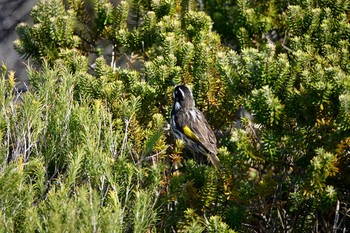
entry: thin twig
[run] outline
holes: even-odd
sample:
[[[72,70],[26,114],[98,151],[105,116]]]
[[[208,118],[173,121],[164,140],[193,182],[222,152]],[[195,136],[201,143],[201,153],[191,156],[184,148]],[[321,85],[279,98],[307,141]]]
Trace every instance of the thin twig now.
[[[337,200],[336,210],[335,215],[333,227],[333,233],[336,233],[338,228],[339,214],[340,202],[341,201]]]
[[[285,45],[285,44],[287,36],[287,31],[286,29],[285,34],[282,44],[282,47],[286,49],[287,51],[292,52],[294,51]]]
[[[127,118],[125,121],[125,131],[122,145],[121,149],[121,153],[119,154],[123,155],[124,150],[126,147],[128,135],[128,127],[130,122]]]

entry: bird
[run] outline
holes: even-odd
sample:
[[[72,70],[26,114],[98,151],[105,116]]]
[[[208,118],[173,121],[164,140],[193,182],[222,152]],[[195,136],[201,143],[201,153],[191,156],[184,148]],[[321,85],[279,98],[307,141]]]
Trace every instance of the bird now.
[[[186,85],[182,84],[180,85],[176,85],[173,94],[174,101],[171,113],[170,126],[172,134],[175,140],[181,139],[184,143],[185,147],[191,151],[195,155],[205,155],[217,170],[219,167],[219,160],[217,156],[217,141],[214,133],[202,112],[195,107],[195,102],[191,89]]]

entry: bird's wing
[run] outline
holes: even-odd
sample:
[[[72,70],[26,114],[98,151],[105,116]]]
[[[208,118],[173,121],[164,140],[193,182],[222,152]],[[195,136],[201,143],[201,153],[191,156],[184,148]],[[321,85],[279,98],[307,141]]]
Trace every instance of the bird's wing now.
[[[211,153],[216,154],[217,152],[216,142],[216,138],[213,131],[209,125],[202,112],[194,108],[194,109],[183,111],[175,117],[175,121],[177,125],[187,137],[200,144],[206,150]]]

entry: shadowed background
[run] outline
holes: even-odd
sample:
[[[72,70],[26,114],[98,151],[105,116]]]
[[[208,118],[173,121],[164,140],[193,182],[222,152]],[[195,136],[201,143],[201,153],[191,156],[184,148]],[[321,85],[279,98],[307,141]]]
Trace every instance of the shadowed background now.
[[[0,63],[4,62],[8,69],[16,71],[16,78],[23,83],[27,80],[26,72],[25,71],[26,67],[24,63],[26,63],[18,54],[13,47],[13,41],[17,39],[18,37],[15,30],[17,24],[21,22],[28,22],[30,19],[29,15],[32,8],[38,0],[0,0]]]

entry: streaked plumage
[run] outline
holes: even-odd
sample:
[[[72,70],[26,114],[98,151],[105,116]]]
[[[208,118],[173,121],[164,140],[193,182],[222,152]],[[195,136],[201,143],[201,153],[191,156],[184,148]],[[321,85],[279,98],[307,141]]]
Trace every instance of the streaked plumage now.
[[[216,155],[217,153],[216,138],[213,131],[209,125],[202,112],[195,108],[195,102],[191,90],[187,86],[183,85],[176,85],[174,92],[174,102],[173,107],[171,113],[171,119],[170,124],[172,133],[175,139],[182,139],[186,147],[195,154],[201,154],[207,156],[208,158],[217,169],[219,165],[219,160]]]

